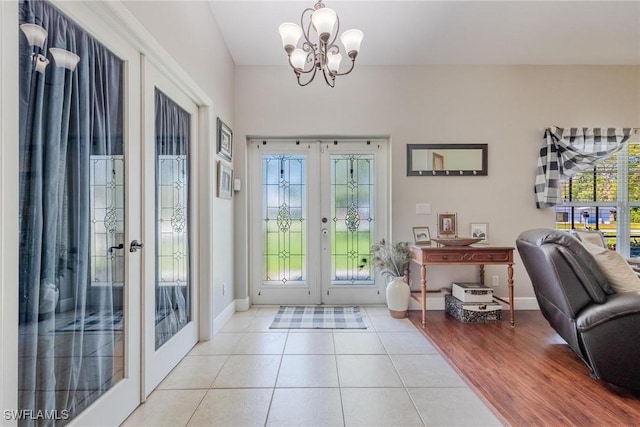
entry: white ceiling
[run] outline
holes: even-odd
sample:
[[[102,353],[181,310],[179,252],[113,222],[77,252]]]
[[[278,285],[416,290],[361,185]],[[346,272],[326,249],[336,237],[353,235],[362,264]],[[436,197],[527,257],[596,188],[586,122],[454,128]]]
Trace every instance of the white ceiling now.
[[[325,5],[334,9],[340,18],[341,31],[355,27],[365,33],[357,63],[375,65],[482,64],[627,64],[640,65],[640,0],[628,1],[415,1],[390,0],[382,1],[325,0]],[[301,11],[314,5],[315,0],[241,1],[208,0],[235,63],[239,65],[282,65],[286,63],[286,55],[282,47],[278,31],[279,24],[288,21],[299,23]]]

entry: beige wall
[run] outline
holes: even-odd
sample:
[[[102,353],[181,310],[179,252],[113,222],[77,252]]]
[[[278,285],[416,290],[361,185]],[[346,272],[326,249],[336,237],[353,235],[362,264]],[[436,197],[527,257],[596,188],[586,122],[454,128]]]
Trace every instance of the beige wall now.
[[[215,179],[216,163],[219,159],[215,153],[216,134],[215,117],[219,117],[233,129],[234,125],[234,64],[207,2],[199,1],[125,1],[125,5],[199,87],[213,103],[211,136],[210,141],[201,141],[203,147],[208,146],[211,150],[208,161],[213,175],[202,174],[199,185],[209,185],[209,194],[213,194],[210,223],[212,230],[202,229],[200,239],[210,237],[211,254],[203,261],[206,271],[210,266],[210,275],[201,281],[201,286],[210,287],[204,295],[209,294],[208,302],[213,308],[213,317],[217,316],[234,301],[232,289],[233,277],[233,254],[230,249],[233,245],[233,201],[215,197]],[[227,292],[223,296],[222,287],[223,283],[227,283]]]
[[[298,87],[292,72],[284,67],[262,67],[236,66],[235,91],[235,176],[246,178],[246,136],[329,135],[390,135],[392,147],[392,240],[412,240],[412,225],[427,225],[435,233],[437,212],[457,212],[460,235],[469,234],[469,222],[488,222],[491,245],[513,246],[518,233],[529,228],[554,226],[553,210],[536,210],[532,191],[537,157],[545,126],[640,126],[640,67],[624,66],[438,66],[412,67],[357,67],[351,75],[338,78],[335,89],[327,87],[321,77],[305,88]],[[406,177],[406,144],[434,142],[489,143],[489,175],[485,177]],[[236,198],[235,259],[236,297],[247,295],[247,272],[245,263],[247,235],[246,218],[248,203],[245,190]],[[430,276],[433,287],[445,286],[452,280],[474,280],[475,272],[469,268],[453,270],[438,267]],[[515,271],[516,297],[530,299],[534,292],[518,257]],[[495,292],[506,296],[506,268],[487,268],[487,275],[500,275],[501,287]],[[415,215],[415,203],[431,203],[433,215]]]

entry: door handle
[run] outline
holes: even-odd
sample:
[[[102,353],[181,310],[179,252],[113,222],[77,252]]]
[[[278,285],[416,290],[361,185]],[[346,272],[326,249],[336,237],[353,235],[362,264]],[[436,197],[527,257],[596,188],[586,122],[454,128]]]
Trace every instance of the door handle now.
[[[131,240],[129,251],[132,252],[137,252],[138,249],[142,249],[144,248],[144,244],[137,241],[138,240],[133,240],[132,242]]]
[[[112,253],[114,249],[123,249],[125,244],[121,243],[120,244],[116,246],[112,246],[108,248],[108,252],[111,253]]]

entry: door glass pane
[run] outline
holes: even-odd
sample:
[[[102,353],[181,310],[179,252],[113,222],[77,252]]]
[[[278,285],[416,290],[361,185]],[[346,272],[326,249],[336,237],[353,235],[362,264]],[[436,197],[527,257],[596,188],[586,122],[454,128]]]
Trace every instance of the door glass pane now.
[[[189,234],[188,223],[189,189],[188,183],[189,165],[190,115],[163,93],[156,89],[155,94],[156,174],[156,294],[155,335],[156,349],[160,347],[186,325],[191,319],[189,267]]]
[[[23,31],[20,32],[19,85],[20,89],[20,175],[19,212],[20,218],[18,411],[19,425],[57,426],[66,424],[124,377],[124,268],[123,239],[125,224],[123,125],[123,62],[48,2],[19,2],[20,23],[38,24],[49,34],[40,53],[47,57],[50,47],[62,48],[79,55],[80,63],[63,67],[53,59],[47,64],[36,56]]]
[[[332,154],[331,159],[331,269],[332,284],[367,284],[374,285],[373,276],[370,260],[371,247],[374,242],[375,201],[375,179],[374,154],[355,155],[347,154]]]
[[[306,213],[307,206],[306,195],[306,155],[279,155],[269,154],[262,157],[263,177],[263,211],[262,215],[263,227],[263,283],[279,285],[301,285],[306,281],[306,234],[307,230]]]
[[[92,155],[90,159],[90,197],[91,219],[91,269],[90,278],[92,287],[101,286],[123,286],[124,280],[124,159],[122,155],[107,156],[101,155]]]

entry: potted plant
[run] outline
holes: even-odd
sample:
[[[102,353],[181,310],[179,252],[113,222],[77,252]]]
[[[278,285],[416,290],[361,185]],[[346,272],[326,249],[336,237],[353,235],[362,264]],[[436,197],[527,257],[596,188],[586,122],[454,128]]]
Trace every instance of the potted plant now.
[[[408,285],[405,281],[405,275],[411,256],[411,251],[409,247],[409,243],[402,241],[395,244],[389,244],[383,239],[372,246],[373,257],[372,260],[374,267],[380,271],[383,276],[390,278],[389,282],[386,289],[386,295],[387,303],[391,316],[395,318],[402,318],[406,317],[409,304],[410,294],[410,290]]]

